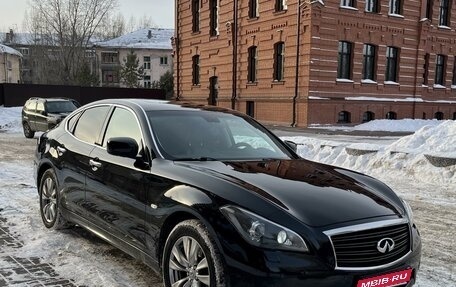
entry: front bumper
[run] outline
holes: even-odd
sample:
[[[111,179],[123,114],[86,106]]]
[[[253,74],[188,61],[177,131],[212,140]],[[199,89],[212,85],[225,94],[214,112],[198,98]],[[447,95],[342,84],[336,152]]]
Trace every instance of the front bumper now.
[[[256,253],[256,256],[246,256],[249,262],[241,262],[235,259],[239,254],[239,250],[234,254],[226,254],[227,249],[224,250],[227,267],[227,273],[229,282],[229,286],[244,286],[248,287],[259,286],[264,287],[287,286],[338,287],[356,287],[359,280],[409,269],[413,269],[411,281],[406,285],[398,285],[401,287],[409,287],[415,284],[417,273],[419,269],[421,257],[421,240],[417,230],[413,227],[413,251],[392,266],[387,267],[374,270],[337,270],[323,259],[313,255],[278,251],[260,251],[263,254],[257,253],[259,250],[243,250],[244,254]],[[230,249],[229,253],[234,250]]]

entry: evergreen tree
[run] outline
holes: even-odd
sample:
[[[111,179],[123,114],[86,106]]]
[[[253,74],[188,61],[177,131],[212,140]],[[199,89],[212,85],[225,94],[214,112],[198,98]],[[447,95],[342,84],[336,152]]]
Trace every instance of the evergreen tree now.
[[[77,75],[77,80],[79,85],[88,87],[97,86],[99,85],[99,79],[97,75],[91,71],[89,64],[90,63],[84,62],[79,71]]]
[[[173,73],[169,71],[166,72],[166,73],[161,76],[159,81],[156,81],[152,83],[152,88],[165,90],[166,98],[171,98],[173,93],[174,86],[174,82]]]
[[[144,71],[143,67],[139,65],[139,59],[132,49],[125,60],[124,58],[124,63],[121,68],[120,73],[120,79],[122,83],[126,85],[126,87],[131,88],[139,88],[140,86],[139,81],[143,79]]]

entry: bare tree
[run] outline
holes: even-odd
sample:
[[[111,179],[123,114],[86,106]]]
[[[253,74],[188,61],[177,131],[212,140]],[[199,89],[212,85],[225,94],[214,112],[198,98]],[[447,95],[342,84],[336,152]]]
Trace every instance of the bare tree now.
[[[101,40],[107,40],[119,37],[125,34],[127,30],[126,29],[127,26],[124,17],[121,13],[113,14],[110,13],[104,17],[97,32],[96,37]]]
[[[86,62],[87,49],[91,47],[91,40],[101,26],[103,18],[115,9],[117,5],[117,0],[32,0],[31,5],[32,15],[30,15],[33,28],[40,37],[40,41],[48,47],[47,51],[50,57],[57,66],[59,81],[63,84],[77,84],[78,80],[78,74],[84,66]]]

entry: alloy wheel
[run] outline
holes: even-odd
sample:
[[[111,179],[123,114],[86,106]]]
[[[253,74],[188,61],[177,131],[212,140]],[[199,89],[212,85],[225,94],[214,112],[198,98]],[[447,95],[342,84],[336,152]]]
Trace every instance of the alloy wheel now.
[[[57,187],[55,181],[51,177],[47,177],[44,182],[42,186],[41,206],[42,210],[41,211],[46,222],[51,223],[55,221],[57,213]]]
[[[207,258],[199,243],[194,238],[187,236],[183,236],[176,241],[172,248],[169,260],[169,267],[168,269],[170,281],[172,287],[199,287],[210,286],[211,278]]]

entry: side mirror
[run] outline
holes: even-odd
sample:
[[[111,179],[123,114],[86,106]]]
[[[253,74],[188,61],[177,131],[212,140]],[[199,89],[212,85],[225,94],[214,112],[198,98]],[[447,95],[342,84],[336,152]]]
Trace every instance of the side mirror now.
[[[135,159],[138,153],[138,145],[136,141],[134,139],[130,138],[123,137],[120,137],[116,138],[112,138],[108,139],[107,146],[107,152],[110,154],[117,156]]]
[[[290,148],[296,153],[297,153],[297,149],[298,145],[294,142],[292,141],[286,140],[284,141],[286,145]]]

